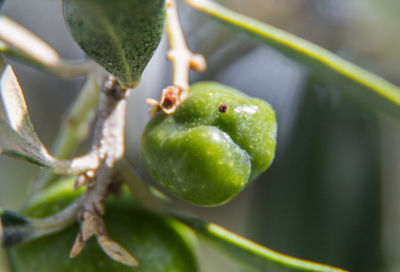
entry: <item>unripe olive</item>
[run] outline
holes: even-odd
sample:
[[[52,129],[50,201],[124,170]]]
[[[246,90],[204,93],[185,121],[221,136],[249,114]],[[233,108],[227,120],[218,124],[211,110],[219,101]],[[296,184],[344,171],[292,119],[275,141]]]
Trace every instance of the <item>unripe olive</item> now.
[[[207,206],[213,206],[223,204],[239,193],[247,184],[268,168],[274,157],[276,142],[277,125],[274,111],[268,103],[262,100],[249,97],[239,91],[224,85],[213,82],[202,82],[191,86],[189,96],[177,109],[172,115],[167,115],[161,112],[154,116],[147,125],[142,136],[141,151],[144,163],[153,178],[162,186],[177,196],[196,205]]]
[[[80,255],[70,260],[68,256],[79,230],[77,224],[61,232],[23,244],[14,246],[9,249],[9,259],[13,272],[98,272],[102,271],[111,272],[163,272],[167,271],[175,272],[198,271],[197,264],[189,240],[187,230],[168,218],[153,214],[138,207],[136,203],[129,198],[108,200],[105,221],[109,236],[136,257],[140,264],[136,267],[131,267],[118,263],[110,258],[102,251],[95,238],[89,240]],[[74,193],[63,193],[55,197],[48,198],[29,210],[28,214],[41,217],[53,212],[68,203],[75,197]]]

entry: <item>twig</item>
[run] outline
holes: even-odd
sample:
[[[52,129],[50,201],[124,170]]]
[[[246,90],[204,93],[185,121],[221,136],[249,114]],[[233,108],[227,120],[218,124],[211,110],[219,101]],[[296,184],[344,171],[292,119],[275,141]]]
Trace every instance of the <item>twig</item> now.
[[[94,235],[104,250],[109,256],[118,261],[127,265],[133,266],[137,265],[137,260],[119,245],[108,238],[102,219],[104,212],[104,200],[107,194],[108,187],[112,181],[111,177],[113,173],[113,169],[116,163],[123,157],[124,151],[124,136],[126,105],[126,98],[128,94],[128,90],[121,88],[115,79],[111,79],[105,83],[104,93],[101,94],[98,119],[95,131],[95,139],[93,149],[101,163],[97,169],[93,169],[94,173],[91,177],[93,186],[89,186],[85,194],[79,214],[79,219],[81,226],[81,230],[72,249],[70,257],[75,257],[83,248],[86,241]]]
[[[31,239],[54,233],[67,227],[71,225],[76,221],[78,212],[81,208],[82,204],[85,198],[81,196],[80,198],[76,200],[70,205],[66,208],[58,213],[52,216],[40,219],[32,219],[32,225],[34,226],[35,232],[32,234]]]
[[[173,69],[173,76],[172,85],[181,91],[183,98],[187,93],[189,86],[189,67],[196,71],[204,71],[206,68],[206,63],[204,57],[198,54],[194,54],[188,49],[181,26],[180,25],[177,7],[175,0],[167,0],[166,23],[166,31],[168,38],[170,49],[167,55],[168,59],[171,61]]]
[[[110,239],[107,234],[102,217],[104,213],[104,201],[108,192],[108,188],[112,181],[112,176],[116,163],[124,156],[124,136],[126,105],[126,101],[129,91],[120,87],[115,79],[113,77],[104,84],[104,88],[101,94],[98,110],[98,114],[92,150],[86,155],[80,158],[69,161],[58,161],[58,167],[67,167],[68,162],[72,163],[73,171],[77,171],[81,166],[83,168],[91,165],[95,166],[88,171],[77,172],[86,181],[87,189],[79,199],[59,213],[44,219],[39,219],[34,222],[37,231],[34,235],[39,236],[57,231],[68,226],[78,219],[81,228],[71,252],[70,256],[73,257],[79,254],[83,248],[87,240],[95,235],[100,245],[107,254],[112,258],[124,264],[132,266],[137,265],[137,260],[118,244]]]
[[[207,66],[205,58],[202,55],[193,53],[188,49],[180,23],[177,8],[176,0],[166,0],[166,31],[168,38],[170,49],[167,54],[167,58],[171,61],[173,72],[172,86],[169,86],[163,90],[160,100],[158,101],[148,98],[147,103],[156,107],[156,110],[160,109],[167,114],[171,114],[175,111],[177,106],[185,100],[188,95],[189,83],[189,69],[201,72],[205,70]]]
[[[5,16],[0,16],[0,51],[15,58],[23,61],[57,76],[64,78],[72,78],[86,75],[92,71],[97,65],[93,62],[88,60],[74,61],[69,61],[62,59],[56,51],[45,42],[27,29]]]

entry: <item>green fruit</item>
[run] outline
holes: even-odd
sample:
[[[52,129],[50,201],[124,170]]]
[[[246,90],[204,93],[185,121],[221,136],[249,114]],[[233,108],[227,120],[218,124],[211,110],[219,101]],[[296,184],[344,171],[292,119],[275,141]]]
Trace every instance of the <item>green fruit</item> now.
[[[207,206],[219,205],[226,202],[236,195],[250,182],[268,168],[272,161],[275,153],[277,124],[274,111],[269,104],[259,99],[251,98],[237,90],[214,82],[204,82],[193,85],[190,89],[189,96],[171,116],[160,112],[148,123],[142,136],[141,149],[142,156],[145,165],[154,179],[162,186],[179,197],[196,205]]]
[[[197,264],[188,240],[190,236],[186,229],[168,218],[153,214],[138,207],[136,203],[127,197],[121,199],[113,199],[107,203],[107,209],[105,221],[109,235],[139,260],[139,266],[133,268],[116,262],[108,257],[101,249],[94,238],[90,239],[80,255],[71,260],[68,256],[79,230],[77,224],[61,232],[23,244],[11,247],[9,251],[9,258],[13,272],[64,272],[97,272],[104,271],[111,272],[115,271],[122,272],[160,272],[171,271],[175,272],[198,271]],[[51,195],[29,210],[28,214],[41,217],[61,208],[68,204],[72,199],[76,197],[76,193],[64,190]]]
[[[86,54],[101,65],[118,79],[123,87],[135,87],[138,83],[144,69],[151,58],[160,41],[164,26],[165,14],[165,0],[64,0],[64,17],[69,31],[74,39]]]

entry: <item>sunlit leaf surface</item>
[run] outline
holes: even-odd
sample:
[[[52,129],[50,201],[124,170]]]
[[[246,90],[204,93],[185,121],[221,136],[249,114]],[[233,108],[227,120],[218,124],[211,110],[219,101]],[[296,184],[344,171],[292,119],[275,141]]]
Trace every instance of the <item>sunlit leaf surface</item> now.
[[[101,65],[116,77],[124,87],[133,87],[137,85],[143,71],[153,54],[160,40],[164,25],[165,5],[164,0],[153,0],[149,1],[137,0],[64,0],[64,16],[69,31],[75,40],[85,53]]]

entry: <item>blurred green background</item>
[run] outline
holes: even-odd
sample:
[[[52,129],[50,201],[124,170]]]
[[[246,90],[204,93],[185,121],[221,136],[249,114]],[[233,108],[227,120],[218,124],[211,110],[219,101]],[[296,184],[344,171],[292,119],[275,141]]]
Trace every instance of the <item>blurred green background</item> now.
[[[400,271],[400,154],[400,121],[373,114],[367,109],[358,106],[357,102],[347,100],[336,90],[317,84],[300,65],[243,35],[235,33],[182,4],[181,15],[189,46],[207,57],[209,69],[203,74],[192,73],[192,80],[217,80],[269,101],[276,110],[278,118],[278,146],[276,158],[271,168],[237,198],[225,206],[216,208],[194,208],[182,202],[183,207],[271,248],[291,255],[341,267],[354,271],[371,272],[380,271],[391,272]],[[228,0],[220,2],[238,11],[289,31],[318,44],[400,86],[400,17],[400,2],[396,0]],[[34,125],[46,146],[51,146],[62,116],[77,94],[82,79],[67,81],[59,79],[16,62],[12,62],[23,89]],[[5,14],[28,28],[48,42],[65,58],[77,59],[82,57],[82,53],[67,33],[62,17],[61,0],[8,0],[2,8]],[[132,93],[128,115],[127,134],[127,155],[145,178],[151,182],[142,165],[138,152],[141,132],[149,117],[148,107],[143,101],[148,97],[157,98],[162,88],[170,83],[171,74],[170,65],[165,58],[167,44],[164,38],[154,58],[146,70],[140,86]],[[18,209],[23,202],[31,181],[38,172],[37,168],[7,157],[0,157],[0,206],[10,209]],[[233,264],[205,246],[201,256],[203,271],[242,271]],[[272,266],[270,271],[285,271]],[[83,145],[81,152],[87,149],[88,145]]]

